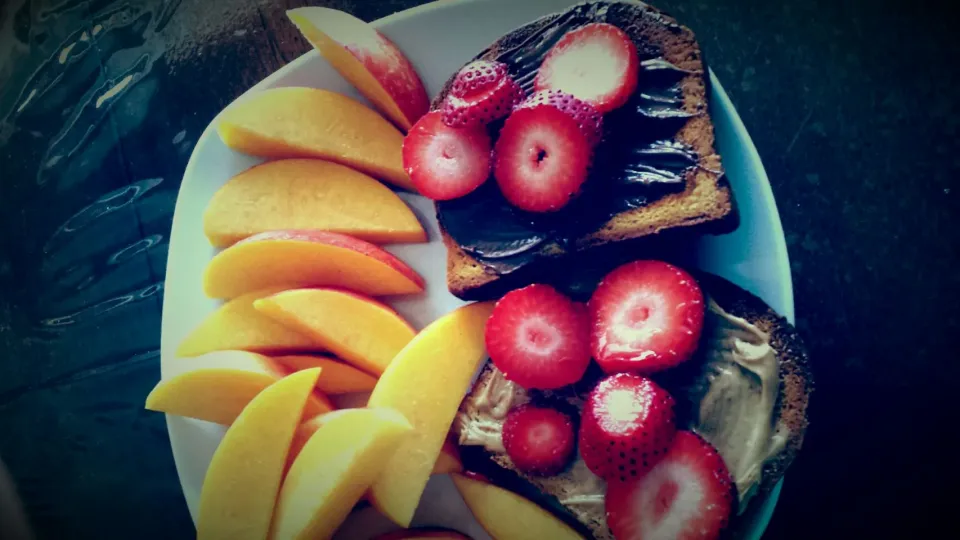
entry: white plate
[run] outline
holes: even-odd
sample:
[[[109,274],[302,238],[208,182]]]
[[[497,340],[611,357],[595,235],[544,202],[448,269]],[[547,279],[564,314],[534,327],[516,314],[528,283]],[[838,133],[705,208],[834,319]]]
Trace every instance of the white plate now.
[[[719,82],[711,72],[713,85],[712,110],[719,150],[739,208],[741,223],[736,233],[717,237],[703,237],[696,249],[698,267],[727,278],[753,292],[792,321],[794,309],[790,270],[781,224],[769,183],[752,141]],[[162,321],[162,373],[167,374],[177,345],[219,302],[204,297],[201,284],[202,270],[215,253],[202,232],[202,212],[214,193],[228,179],[262,160],[234,152],[221,142],[211,124],[199,139],[188,164],[177,201],[170,243]],[[428,4],[375,21],[373,25],[395,42],[413,62],[431,96],[437,93],[451,73],[500,36],[542,15],[564,9],[573,3],[569,0],[463,0]],[[445,250],[440,240],[431,202],[418,196],[404,196],[427,226],[430,244],[388,247],[427,279],[427,294],[393,304],[419,329],[437,317],[463,303],[445,290]],[[187,504],[195,520],[205,470],[224,431],[220,426],[168,415],[168,426],[172,449]],[[431,480],[414,523],[455,528],[477,540],[488,538],[466,509],[446,476]],[[316,51],[311,51],[260,82],[246,94],[274,87],[306,86],[330,89],[358,99],[363,99]],[[343,538],[367,538],[393,528],[370,509],[353,515],[338,535]],[[750,538],[760,538],[779,495],[779,484],[752,528]]]

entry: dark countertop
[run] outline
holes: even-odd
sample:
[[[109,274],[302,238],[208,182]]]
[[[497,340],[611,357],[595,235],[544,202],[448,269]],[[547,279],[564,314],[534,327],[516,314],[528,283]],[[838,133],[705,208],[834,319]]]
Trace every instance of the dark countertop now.
[[[40,538],[180,538],[194,535],[178,483],[162,415],[142,410],[142,400],[159,376],[159,322],[169,228],[179,180],[193,144],[216,112],[254,83],[309,49],[282,14],[302,2],[165,0],[8,0],[0,4],[0,332],[0,456],[9,466]],[[930,536],[931,527],[945,522],[958,467],[949,460],[957,437],[947,421],[960,373],[954,335],[960,331],[960,229],[956,219],[960,212],[960,112],[956,94],[960,48],[947,10],[927,2],[788,0],[782,2],[661,0],[654,2],[692,28],[757,145],[777,198],[792,261],[798,325],[811,347],[817,384],[806,445],[787,477],[767,538]],[[419,3],[415,0],[318,2],[371,20]]]

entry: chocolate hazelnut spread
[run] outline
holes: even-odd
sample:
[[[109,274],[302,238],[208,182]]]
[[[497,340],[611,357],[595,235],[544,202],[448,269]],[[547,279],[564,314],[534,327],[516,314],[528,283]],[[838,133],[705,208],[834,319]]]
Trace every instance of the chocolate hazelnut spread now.
[[[777,403],[780,386],[777,354],[771,345],[769,336],[747,320],[728,314],[708,296],[702,350],[690,361],[699,363],[691,383],[680,388],[669,388],[679,400],[684,394],[693,404],[687,428],[695,431],[715,446],[723,458],[737,487],[742,513],[761,482],[764,464],[784,449],[789,433],[783,425],[778,424]],[[500,454],[504,452],[501,435],[503,423],[510,409],[530,401],[531,396],[520,386],[506,379],[500,371],[492,367],[483,372],[472,391],[462,402],[455,424],[461,446],[481,446],[489,452]],[[590,472],[579,457],[565,475],[569,477],[559,501],[567,507],[603,505],[605,483]]]
[[[516,209],[507,202],[492,179],[479,189],[462,198],[437,203],[437,216],[445,231],[468,253],[479,261],[501,273],[509,273],[540,255],[561,253],[569,250],[577,238],[594,231],[619,213],[646,205],[666,195],[685,190],[687,175],[699,165],[695,151],[677,140],[679,130],[695,112],[684,102],[680,84],[690,73],[665,60],[656,44],[635,41],[641,63],[637,89],[625,105],[605,115],[602,141],[596,148],[591,171],[581,194],[561,211],[547,214],[533,214]],[[512,77],[530,94],[543,57],[567,32],[590,23],[617,20],[616,10],[623,7],[604,3],[591,3],[576,6],[560,15],[555,21],[529,36],[513,47],[499,50],[494,59],[506,64]],[[494,137],[502,123],[489,126]],[[699,112],[707,109],[704,102],[693,108]]]

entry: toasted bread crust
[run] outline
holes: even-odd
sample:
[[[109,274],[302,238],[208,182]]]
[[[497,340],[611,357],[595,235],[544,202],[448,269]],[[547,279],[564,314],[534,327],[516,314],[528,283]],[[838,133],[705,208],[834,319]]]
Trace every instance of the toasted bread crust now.
[[[761,484],[745,511],[733,518],[725,534],[729,538],[740,538],[753,522],[754,516],[794,459],[802,444],[808,422],[806,414],[809,398],[813,388],[807,351],[795,328],[757,297],[724,279],[710,274],[696,273],[697,277],[704,291],[728,313],[746,320],[768,334],[777,356],[781,384],[777,405],[779,424],[789,429],[789,438],[782,452],[764,465]],[[539,492],[542,503],[555,510],[560,509],[565,518],[573,518],[581,528],[587,530],[596,539],[613,539],[612,535],[606,525],[604,512],[594,507],[567,508],[558,501],[572,481],[576,482],[569,470],[553,477],[535,477],[523,474],[516,470],[506,455],[477,448],[464,448],[462,455],[466,468],[474,468],[492,476],[501,476],[508,482],[519,481],[527,491]],[[579,409],[582,405],[582,396],[568,393],[560,397],[570,405]],[[478,381],[484,380],[495,368],[489,361]]]
[[[605,15],[606,21],[620,27],[639,45],[655,46],[664,59],[689,73],[680,82],[684,111],[693,115],[683,123],[674,139],[689,146],[698,157],[698,167],[687,172],[685,191],[664,196],[641,207],[622,212],[614,216],[598,229],[573,241],[573,253],[581,253],[590,247],[654,235],[664,231],[685,228],[704,233],[718,233],[730,231],[737,226],[735,206],[729,186],[722,173],[721,160],[714,147],[714,132],[708,110],[709,79],[693,32],[659,10],[639,2],[601,2],[609,5]],[[448,249],[448,287],[452,293],[462,298],[481,299],[490,295],[485,291],[497,289],[488,286],[502,277],[501,273],[466,252],[444,230],[443,237]],[[562,13],[543,17],[511,32],[494,43],[475,58],[494,59],[503,51],[510,50],[536,32],[555,23]],[[452,76],[432,104],[434,111],[441,106],[453,83]]]

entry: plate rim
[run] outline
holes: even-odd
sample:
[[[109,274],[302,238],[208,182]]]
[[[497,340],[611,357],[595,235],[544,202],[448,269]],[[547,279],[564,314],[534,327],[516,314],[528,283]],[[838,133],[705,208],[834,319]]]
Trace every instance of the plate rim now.
[[[792,281],[792,271],[780,214],[767,173],[754,143],[735,106],[713,70],[707,67],[710,82],[723,109],[729,114],[731,125],[747,160],[747,167],[757,176],[755,196],[760,198],[771,214],[775,244],[774,258],[782,262],[776,279],[783,302],[782,314],[792,325],[795,321],[795,302]],[[177,216],[181,209],[181,195],[184,189],[183,180],[193,175],[193,171],[199,166],[198,148],[205,145],[211,137],[217,137],[215,126],[221,114],[234,103],[272,86],[289,71],[293,71],[321,55],[314,47],[305,53],[274,71],[243,92],[220,110],[208,124],[195,144],[181,179],[173,214],[168,251],[172,246],[173,238],[180,237]],[[429,12],[454,8],[459,5],[483,3],[488,0],[436,0],[400,11],[369,22],[371,26],[379,30]],[[759,540],[766,530],[776,507],[784,480],[783,476],[767,495],[747,535],[750,540]],[[184,456],[175,451],[178,429],[171,424],[172,415],[165,414],[168,436],[182,494],[192,521],[196,525],[196,510],[192,508],[186,499],[183,476],[186,468],[181,462]],[[165,293],[161,315],[161,333],[168,300]],[[164,357],[161,337],[161,376],[164,371]],[[642,3],[631,0],[610,0],[617,2]],[[169,276],[170,259],[164,276]]]

